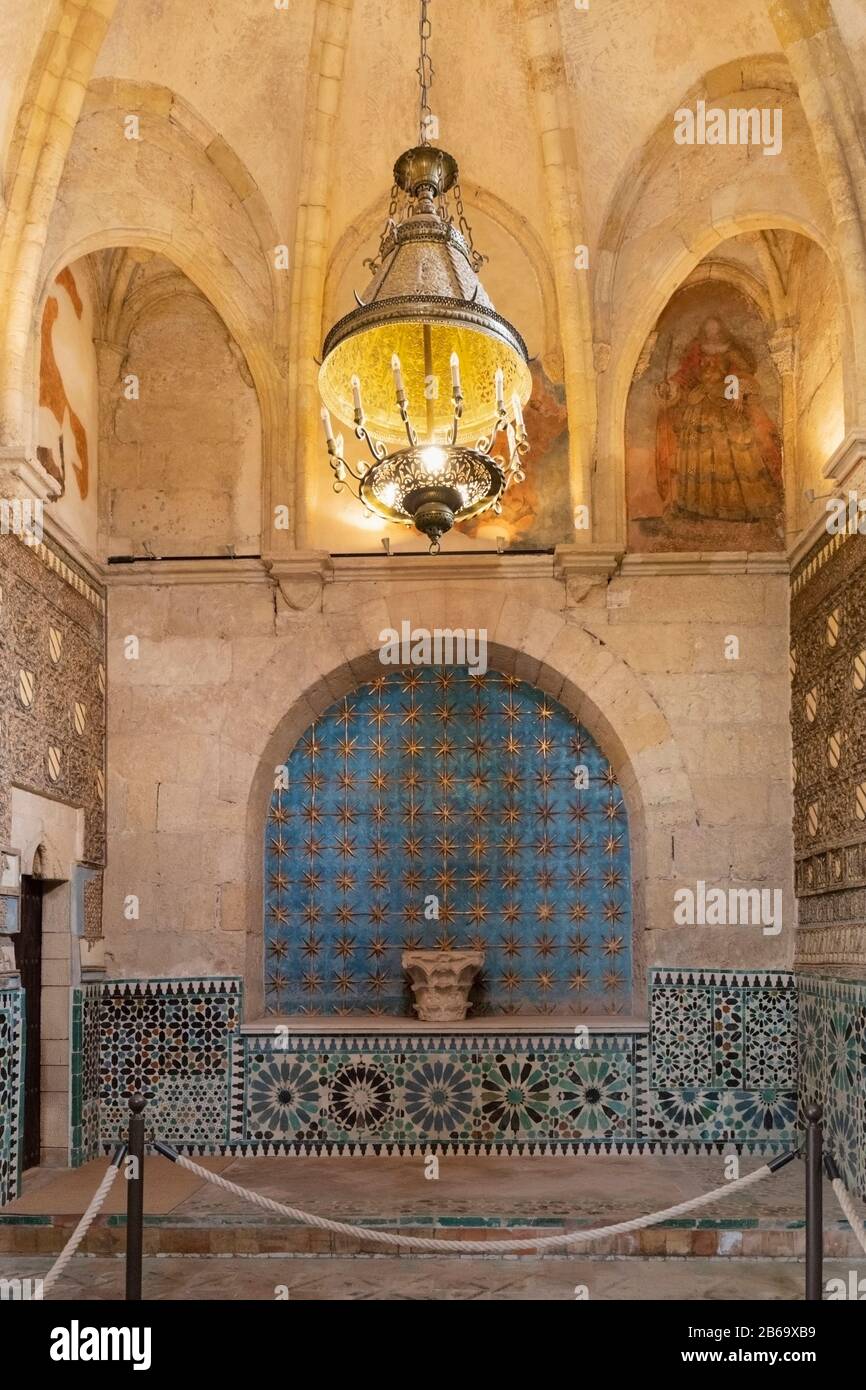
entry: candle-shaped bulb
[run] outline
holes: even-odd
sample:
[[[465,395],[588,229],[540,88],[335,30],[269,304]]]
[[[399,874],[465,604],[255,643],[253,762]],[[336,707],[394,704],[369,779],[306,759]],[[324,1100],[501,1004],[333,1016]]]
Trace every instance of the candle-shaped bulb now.
[[[520,434],[525,433],[525,425],[521,402],[518,394],[514,393],[512,397],[512,404],[515,423]]]
[[[504,374],[502,368],[497,368],[495,375],[495,388],[497,407],[500,412],[504,412]]]
[[[327,408],[323,406],[320,413],[323,424],[326,439],[329,444],[334,443],[334,437],[330,414]]]
[[[351,376],[351,386],[353,397],[354,408],[356,412],[363,414],[360,387],[360,381],[357,375]]]
[[[405,396],[405,390],[402,375],[400,359],[396,353],[394,353],[391,360],[391,364],[398,397]]]
[[[450,356],[451,379],[452,383],[453,393],[456,396],[461,394],[461,389],[459,363],[459,359],[456,351],[453,351]]]

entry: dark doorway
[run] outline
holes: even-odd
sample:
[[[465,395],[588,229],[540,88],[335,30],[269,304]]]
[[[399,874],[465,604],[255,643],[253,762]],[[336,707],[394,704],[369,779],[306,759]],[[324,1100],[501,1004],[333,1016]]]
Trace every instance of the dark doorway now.
[[[20,931],[15,938],[16,964],[25,993],[26,1024],[25,1039],[24,1113],[22,1164],[24,1169],[38,1166],[40,1159],[41,1120],[40,1099],[42,966],[42,884],[40,880],[24,875],[21,881],[21,916]]]

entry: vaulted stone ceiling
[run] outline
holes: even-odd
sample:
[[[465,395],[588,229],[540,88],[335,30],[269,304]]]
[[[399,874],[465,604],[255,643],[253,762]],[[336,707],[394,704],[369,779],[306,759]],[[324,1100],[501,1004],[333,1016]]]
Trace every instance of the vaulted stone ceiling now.
[[[845,356],[845,431],[866,421],[866,249],[863,230],[866,189],[862,76],[866,63],[866,10],[861,0],[693,0],[687,5],[626,0],[595,0],[585,9],[569,0],[431,0],[435,80],[431,96],[441,141],[460,161],[467,210],[481,248],[491,256],[484,278],[492,297],[520,326],[551,379],[563,384],[572,428],[569,449],[572,501],[594,496],[598,541],[622,535],[620,446],[629,382],[648,335],[670,296],[721,242],[761,232],[808,237],[828,255],[837,281]],[[0,110],[4,208],[0,269],[0,437],[6,450],[29,450],[35,326],[46,287],[61,267],[90,252],[126,245],[166,255],[216,307],[250,367],[263,413],[264,506],[291,492],[298,513],[290,542],[302,548],[314,539],[317,489],[329,487],[315,457],[315,359],[327,319],[349,307],[387,208],[393,158],[416,137],[417,0],[293,0],[287,5],[223,0],[196,6],[176,0],[1,0],[0,45],[8,57]],[[729,105],[776,105],[784,112],[785,147],[775,160],[752,148],[676,147],[671,137],[674,111],[701,98]],[[775,291],[770,250],[755,260],[766,293]],[[124,119],[132,112],[144,123],[141,141],[124,139]],[[575,274],[574,248],[587,246],[590,274]],[[286,246],[289,273],[273,269],[277,246]]]

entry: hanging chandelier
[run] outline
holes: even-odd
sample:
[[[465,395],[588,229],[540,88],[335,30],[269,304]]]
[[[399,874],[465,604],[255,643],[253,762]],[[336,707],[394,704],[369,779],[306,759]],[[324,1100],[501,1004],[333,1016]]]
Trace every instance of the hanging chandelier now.
[[[365,262],[373,277],[353,310],[337,322],[325,337],[319,379],[323,421],[335,493],[347,486],[370,514],[418,529],[429,541],[431,553],[438,553],[440,539],[452,526],[490,508],[499,513],[504,490],[523,479],[522,458],[530,448],[522,412],[532,388],[526,346],[516,329],[495,311],[477,275],[484,259],[476,250],[464,212],[456,162],[451,155],[429,143],[438,130],[428,102],[433,73],[429,52],[428,0],[421,0],[419,77],[420,95],[420,142],[397,159],[388,217],[376,258]],[[348,463],[342,436],[334,433],[332,414],[352,427],[369,452],[370,462]]]

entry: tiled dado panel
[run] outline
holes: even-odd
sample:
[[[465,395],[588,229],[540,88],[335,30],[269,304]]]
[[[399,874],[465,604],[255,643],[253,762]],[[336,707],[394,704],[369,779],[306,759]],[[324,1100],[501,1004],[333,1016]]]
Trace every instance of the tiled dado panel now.
[[[593,1033],[586,1047],[577,1047],[574,1032],[533,1037],[516,1034],[473,1034],[470,1025],[464,1035],[375,1034],[253,1035],[234,1040],[232,1076],[232,1141],[264,1147],[265,1151],[351,1153],[364,1149],[435,1150],[488,1153],[503,1149],[573,1149],[603,1142],[626,1142],[645,1130],[646,1034]]]
[[[656,969],[650,972],[650,1013],[649,1134],[662,1140],[727,1141],[789,1145],[795,1140],[797,1078],[797,999],[794,978],[786,972],[734,972]]]
[[[71,1065],[71,1165],[77,1166],[97,1156],[100,1151],[100,1017],[103,989],[103,984],[90,984],[73,990],[72,1010]]]
[[[24,1060],[24,991],[20,989],[0,990],[0,1207],[18,1196],[20,1181],[20,1141],[22,1120]]]
[[[825,1145],[835,1159],[847,1187],[866,1198],[866,981],[859,981],[799,976],[799,1038],[801,1107],[816,1100],[824,1106]]]
[[[0,726],[0,840],[8,844],[9,788],[14,784],[84,809],[84,858],[90,865],[103,866],[105,850],[105,787],[104,764],[105,708],[105,597],[53,541],[29,547],[11,534],[0,537]],[[100,929],[100,914],[94,898],[101,890],[101,874],[92,890],[89,935]]]
[[[156,1138],[205,1150],[225,1142],[228,1133],[230,1040],[241,1021],[242,984],[237,978],[111,981],[100,987],[98,1061],[99,1138],[103,1146],[110,1146],[126,1135],[129,1117],[128,1098],[137,1092],[147,1096],[148,1131]]]
[[[578,1046],[573,1029],[535,1037],[504,1029],[493,1035],[473,1031],[471,1019],[459,1035],[376,1032],[375,1025],[355,1033],[341,1033],[289,1034],[279,1027],[253,1035],[240,1034],[241,990],[235,979],[114,982],[101,988],[99,1085],[101,1142],[108,1147],[120,1137],[128,1120],[127,1099],[135,1089],[147,1093],[149,1132],[189,1150],[348,1154],[361,1151],[434,1149],[463,1152],[532,1151],[595,1152],[600,1145],[660,1145],[695,1151],[732,1142],[763,1151],[793,1144],[796,1106],[795,999],[791,976],[766,973],[732,974],[693,971],[652,972],[650,1033],[617,1032],[615,1025],[591,1032],[585,1046]]]

